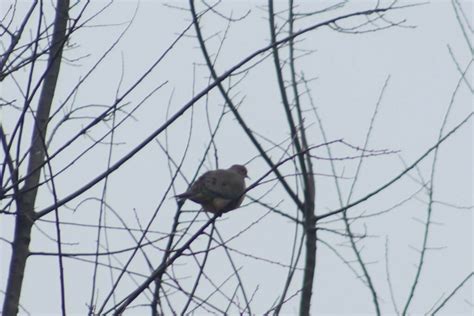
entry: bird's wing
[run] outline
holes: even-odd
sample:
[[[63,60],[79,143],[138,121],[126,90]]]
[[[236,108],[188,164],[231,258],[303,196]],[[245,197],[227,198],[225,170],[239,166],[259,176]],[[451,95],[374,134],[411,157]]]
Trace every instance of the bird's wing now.
[[[245,189],[245,184],[244,177],[232,171],[226,170],[217,170],[207,173],[204,181],[204,186],[207,193],[215,198],[216,197],[227,199],[233,199],[237,198],[241,196]]]
[[[178,198],[185,199],[189,199],[195,202],[200,203],[204,203],[212,201],[213,197],[212,197],[210,192],[206,189],[207,185],[206,183],[210,173],[213,171],[208,171],[199,177],[190,187],[187,191],[181,194],[177,195]]]
[[[209,171],[200,176],[191,186],[187,191],[177,196],[179,198],[184,199],[188,199],[201,204],[212,203],[215,199],[228,200],[232,200],[241,196],[245,190],[245,182],[244,177],[237,173],[232,171],[219,169],[217,170]]]

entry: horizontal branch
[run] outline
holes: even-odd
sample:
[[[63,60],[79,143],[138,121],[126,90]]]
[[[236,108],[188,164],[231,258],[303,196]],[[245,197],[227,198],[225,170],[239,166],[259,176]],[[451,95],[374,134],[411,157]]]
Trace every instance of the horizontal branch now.
[[[385,8],[380,8],[356,12],[344,15],[324,21],[303,29],[291,35],[277,41],[257,50],[245,58],[218,77],[207,87],[195,96],[161,126],[152,133],[138,145],[109,168],[83,186],[59,201],[53,205],[47,207],[37,213],[37,218],[44,216],[54,210],[55,208],[65,204],[84,193],[115,171],[147,145],[180,117],[199,100],[206,95],[220,83],[227,78],[238,69],[245,65],[256,57],[271,49],[287,42],[297,37],[321,27],[326,26],[340,20],[363,15],[367,15],[384,12],[390,10],[402,8],[403,7],[389,7]]]

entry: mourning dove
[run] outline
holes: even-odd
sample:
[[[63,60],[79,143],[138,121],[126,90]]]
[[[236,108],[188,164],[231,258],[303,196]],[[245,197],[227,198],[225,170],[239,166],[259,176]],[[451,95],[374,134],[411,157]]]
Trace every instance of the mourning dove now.
[[[206,212],[216,213],[221,211],[226,212],[239,207],[243,200],[246,187],[245,182],[245,177],[247,177],[247,169],[242,165],[234,165],[227,169],[220,169],[209,171],[200,176],[190,187],[187,191],[176,196],[181,201],[188,199],[201,205]]]

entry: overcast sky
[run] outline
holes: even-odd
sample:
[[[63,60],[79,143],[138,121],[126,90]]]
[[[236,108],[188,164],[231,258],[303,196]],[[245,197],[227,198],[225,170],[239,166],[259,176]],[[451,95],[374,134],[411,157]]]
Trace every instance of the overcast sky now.
[[[394,22],[403,22],[403,26],[361,34],[340,33],[326,27],[305,34],[297,45],[300,49],[314,52],[297,60],[298,71],[308,78],[311,96],[324,125],[329,140],[343,139],[352,145],[362,147],[374,109],[385,85],[369,145],[370,149],[387,149],[398,153],[369,158],[365,161],[351,200],[355,201],[383,185],[405,169],[402,159],[409,165],[437,142],[441,125],[461,76],[452,56],[464,71],[473,57],[450,1],[432,1],[424,5],[389,12],[387,18]],[[167,6],[161,1],[143,1],[138,5],[133,1],[117,1],[73,36],[65,57],[78,60],[62,65],[55,103],[60,104],[101,55],[116,39],[136,12],[133,22],[117,46],[79,90],[70,106],[110,105],[146,71],[190,23],[191,13]],[[473,209],[452,207],[473,205],[473,129],[471,120],[443,144],[440,150],[436,170],[433,214],[425,266],[410,310],[412,314],[424,314],[442,297],[454,289],[473,269]],[[432,154],[415,171],[375,197],[351,210],[351,215],[370,214],[387,209],[415,194],[411,199],[386,214],[357,220],[353,225],[354,231],[370,235],[359,245],[379,295],[383,315],[394,313],[387,282],[386,248],[388,244],[388,265],[398,310],[403,308],[416,270],[427,211],[425,190],[420,190],[420,176],[426,181],[431,177]],[[237,236],[227,245],[245,254],[232,253],[248,293],[253,294],[252,311],[257,314],[267,311],[282,291],[295,235],[295,225],[275,212],[264,216],[266,209],[246,198],[243,207],[223,216],[216,225],[224,240]],[[115,133],[112,161],[117,161],[148,136],[195,95],[207,86],[209,74],[194,36],[180,40],[163,61],[123,102],[129,112],[154,89],[164,84]],[[107,203],[132,227],[147,224],[160,201],[171,179],[167,158],[156,142],[152,142],[111,176],[107,192]],[[368,315],[374,312],[370,293],[354,273],[325,243],[329,244],[350,263],[355,258],[346,241],[332,232],[321,231],[311,312],[320,315]],[[243,79],[230,93],[249,127],[259,134],[266,148],[273,147],[262,139],[288,143],[289,132],[281,102],[272,58],[266,58],[248,72],[231,78],[233,83]],[[216,64],[217,72],[222,73],[256,50],[269,44],[268,14],[264,1],[226,1],[217,7],[220,13],[242,19],[231,24]],[[209,125],[216,125],[225,103],[216,89],[189,111],[157,139],[169,143],[169,153],[177,162],[181,159],[192,124],[190,146],[182,170],[188,181],[192,178],[210,138]],[[224,117],[216,139],[218,166],[212,151],[201,172],[218,167],[226,168],[235,163],[247,164],[252,183],[269,169],[229,111]],[[59,286],[56,257],[31,256],[28,262],[22,297],[22,305],[34,315],[59,313]],[[107,168],[108,147],[104,145],[86,155],[57,179],[59,196],[64,197]],[[66,261],[67,305],[71,314],[83,315],[90,298],[92,265],[70,259]],[[340,207],[328,160],[316,159],[316,211],[319,215]],[[67,205],[77,210],[61,209],[62,220],[67,222],[98,224],[99,202],[85,198],[99,197],[103,188],[101,183]],[[96,230],[65,225],[63,229],[64,251],[77,252],[95,251]],[[449,131],[472,112],[472,92],[463,81],[456,92],[445,130]],[[213,13],[208,13],[200,21],[212,52],[217,52],[228,21]],[[472,278],[444,308],[444,315],[469,315],[473,312]],[[296,30],[350,12],[374,8],[375,1],[353,1],[341,9],[307,18],[296,24]],[[216,283],[222,282],[233,272],[224,251],[220,248],[211,253],[206,271]],[[92,108],[78,112],[86,119],[70,121],[57,130],[50,147],[57,148],[87,123],[87,117],[95,115],[102,109]],[[31,251],[56,251],[53,224],[39,223],[32,237]],[[168,232],[177,207],[170,192],[151,229],[161,232]],[[294,205],[281,187],[277,186],[261,199],[292,216],[297,216]],[[303,97],[310,145],[324,143],[319,125],[308,98]],[[343,200],[347,201],[357,161],[343,160],[336,163],[337,173],[347,178],[341,181]],[[186,286],[192,286],[196,271],[192,257],[178,260],[174,271]],[[85,137],[58,157],[53,167],[58,170],[92,141]],[[124,232],[109,231],[108,241],[112,250],[134,246],[134,241]],[[5,243],[0,243],[0,286],[4,291],[10,252]],[[5,99],[22,98],[12,80],[2,83],[1,93]],[[97,289],[100,303],[110,288],[109,273],[104,268]],[[320,9],[331,2],[296,1],[300,13]],[[6,131],[11,130],[18,112],[2,108],[2,123]],[[12,218],[0,216],[1,237],[11,239],[13,223]],[[118,301],[136,287],[132,280],[126,279],[117,290]],[[39,194],[37,209],[48,206],[54,201],[46,189]],[[139,257],[130,268],[147,276],[150,272],[143,259]],[[248,194],[257,199],[274,185],[272,181],[253,190]],[[343,157],[357,153],[341,145],[334,145],[334,156]],[[298,312],[299,300],[297,296],[288,302],[283,312],[291,314]],[[146,248],[149,255],[159,265],[162,253],[159,249]],[[205,297],[213,288],[204,280],[197,293]],[[302,275],[299,270],[290,289],[291,295],[298,290]],[[86,12],[87,17],[106,3],[96,0]],[[340,26],[351,27],[366,20],[357,18],[343,21]],[[472,1],[461,1],[463,8],[472,21]],[[121,225],[110,209],[107,213],[108,225]],[[202,235],[192,250],[205,249],[207,238]],[[179,176],[175,190],[184,192],[188,184]],[[103,125],[92,132],[91,137],[100,137],[107,129]],[[342,222],[320,225],[329,229],[343,228]],[[269,153],[276,162],[283,154],[278,148]],[[148,314],[149,309],[136,308],[127,314]],[[187,299],[177,294],[173,299],[178,307]],[[221,306],[227,301],[216,295],[211,302]],[[229,294],[235,287],[235,280],[222,288]],[[277,1],[276,11],[286,9],[286,1]],[[184,209],[197,211],[198,205],[187,202]],[[317,149],[315,156],[327,157],[326,149]],[[290,163],[281,168],[287,174],[294,172]],[[26,2],[19,2],[18,12],[27,9]],[[472,66],[467,73],[467,81],[472,85]],[[166,2],[186,7],[187,2]],[[17,78],[24,81],[27,73],[20,73]],[[265,258],[269,261],[256,260],[250,256]],[[193,223],[193,232],[202,222]],[[187,213],[184,217],[191,219],[195,214]],[[160,235],[150,233],[150,240]],[[208,218],[200,213],[200,221]]]

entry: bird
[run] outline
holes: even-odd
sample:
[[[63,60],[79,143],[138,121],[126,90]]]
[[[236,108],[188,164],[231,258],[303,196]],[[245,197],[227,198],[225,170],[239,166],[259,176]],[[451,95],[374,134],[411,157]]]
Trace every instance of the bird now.
[[[224,213],[239,207],[244,199],[246,186],[244,178],[248,178],[246,166],[236,164],[227,169],[220,169],[208,171],[201,175],[189,188],[186,192],[176,195],[179,203],[183,203],[187,199],[201,205],[204,211],[212,213]]]

